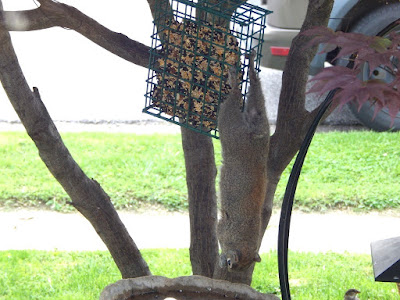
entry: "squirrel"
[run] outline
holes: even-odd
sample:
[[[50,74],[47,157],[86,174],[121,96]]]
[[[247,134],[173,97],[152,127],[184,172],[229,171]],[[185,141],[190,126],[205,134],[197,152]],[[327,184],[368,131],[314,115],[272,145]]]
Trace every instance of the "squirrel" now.
[[[249,267],[252,263],[261,261],[258,251],[261,235],[261,216],[267,185],[267,163],[270,134],[264,99],[259,78],[254,68],[254,62],[255,52],[253,51],[249,59],[249,67],[250,89],[243,113],[240,106],[242,95],[238,85],[237,73],[235,68],[231,68],[228,73],[228,80],[231,90],[224,101],[220,105],[218,123],[223,159],[221,170],[220,181],[221,214],[217,229],[221,247],[220,266],[227,267],[229,271],[240,271]]]

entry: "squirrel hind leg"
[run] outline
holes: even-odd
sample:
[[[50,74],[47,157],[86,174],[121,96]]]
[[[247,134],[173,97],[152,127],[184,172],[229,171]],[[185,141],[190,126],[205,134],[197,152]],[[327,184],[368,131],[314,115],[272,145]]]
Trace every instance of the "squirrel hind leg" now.
[[[228,83],[232,89],[234,87],[236,83],[236,78],[235,80],[236,74],[236,69],[234,67],[230,67],[228,71]]]
[[[255,66],[254,62],[256,57],[256,51],[253,49],[250,53],[246,55],[246,57],[249,61],[249,72],[248,70],[249,77],[251,82],[255,80],[257,80],[258,76],[257,77],[257,73],[255,70]]]
[[[239,88],[237,74],[237,70],[235,67],[231,67],[228,72],[228,84],[230,88],[230,90],[225,100],[223,100],[223,103],[227,102],[236,103],[233,105],[237,106],[241,105],[242,98],[242,94],[240,89]]]
[[[251,133],[254,138],[261,138],[269,136],[269,129],[268,120],[266,115],[265,102],[260,80],[254,66],[254,61],[256,54],[255,50],[246,56],[249,60],[249,68],[248,73],[250,81],[250,85],[246,107],[245,112],[245,117],[249,132]]]
[[[228,71],[228,83],[231,89],[236,90],[234,89],[238,89],[238,84],[237,71],[236,67],[232,66],[231,66]]]

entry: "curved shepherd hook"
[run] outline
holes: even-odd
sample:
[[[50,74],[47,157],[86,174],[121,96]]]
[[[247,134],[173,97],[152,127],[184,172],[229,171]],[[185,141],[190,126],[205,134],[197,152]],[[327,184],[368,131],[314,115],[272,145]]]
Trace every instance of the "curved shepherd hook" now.
[[[290,223],[293,203],[298,181],[305,157],[317,127],[321,119],[332,102],[332,98],[337,90],[331,90],[327,96],[307,132],[299,151],[289,178],[282,204],[278,238],[278,263],[280,283],[281,292],[282,296],[282,300],[291,300],[288,274],[288,243],[290,227]]]

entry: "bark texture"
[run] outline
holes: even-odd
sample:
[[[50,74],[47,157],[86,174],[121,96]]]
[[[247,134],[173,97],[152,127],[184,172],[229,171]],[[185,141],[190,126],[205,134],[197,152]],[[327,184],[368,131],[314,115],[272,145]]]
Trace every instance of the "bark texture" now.
[[[38,89],[34,88],[32,93],[27,83],[20,67],[7,30],[0,23],[0,80],[14,108],[26,129],[27,133],[31,137],[39,151],[39,155],[47,167],[71,198],[72,203],[91,223],[108,248],[124,278],[151,275],[147,265],[119,217],[111,202],[109,197],[95,180],[88,178],[74,160],[63,142],[40,97]],[[2,5],[0,0],[0,12],[2,9]]]
[[[277,121],[275,133],[271,136],[268,164],[268,177],[269,181],[266,198],[264,204],[264,230],[266,229],[271,215],[272,204],[277,185],[280,179],[282,173],[299,149],[306,132],[319,108],[309,113],[305,108],[305,102],[306,84],[308,80],[309,68],[310,62],[316,53],[317,47],[310,48],[305,46],[311,38],[300,34],[292,40],[292,43],[282,77],[282,87],[279,101]],[[306,17],[302,26],[301,32],[314,27],[327,25],[333,4],[333,0],[310,0],[308,6]]]
[[[163,299],[166,297],[170,297],[181,300],[203,300],[205,299],[212,300],[247,299],[252,300],[280,300],[274,295],[270,295],[259,293],[247,285],[239,284],[234,284],[226,281],[216,280],[201,276],[189,276],[170,279],[159,276],[149,276],[141,278],[121,280],[113,284],[106,287],[100,296],[100,300],[105,300],[154,299]]]
[[[190,224],[191,239],[190,248],[190,258],[194,275],[201,275],[213,278],[214,268],[218,259],[218,242],[216,233],[217,219],[217,204],[215,186],[215,180],[217,172],[215,164],[214,154],[214,150],[211,138],[188,129],[182,128],[181,132],[182,136],[182,144],[184,152],[186,169],[186,178],[188,193]]]
[[[211,138],[183,127],[181,129],[182,141],[182,145],[184,153],[186,170],[186,179],[188,191],[188,197],[190,224],[191,239],[190,248],[190,256],[193,274],[210,277],[214,277],[214,269],[218,261],[218,241],[216,227],[217,229],[218,216],[217,199],[215,185],[215,181],[217,173],[216,169],[213,143]],[[162,0],[165,10],[172,9],[166,5],[167,0]],[[197,18],[203,18],[199,14],[197,10]],[[166,22],[165,18],[162,22]]]
[[[181,131],[186,170],[186,179],[188,191],[188,196],[191,238],[190,247],[190,257],[193,274],[212,277],[214,272],[214,267],[218,257],[218,242],[216,234],[217,214],[217,204],[215,187],[216,169],[214,154],[214,150],[211,138],[182,127]],[[168,0],[147,0],[157,27],[162,29],[173,16],[172,9]],[[161,9],[166,12],[163,18],[157,17],[157,9]],[[162,42],[165,38],[162,33],[160,37]]]

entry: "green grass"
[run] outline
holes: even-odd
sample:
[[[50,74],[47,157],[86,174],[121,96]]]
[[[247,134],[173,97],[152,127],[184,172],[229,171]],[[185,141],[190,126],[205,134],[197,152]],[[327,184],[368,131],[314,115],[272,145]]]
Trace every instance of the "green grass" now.
[[[400,172],[400,133],[377,133],[364,131],[346,133],[334,132],[316,134],[305,163],[296,196],[295,207],[305,210],[321,210],[350,207],[360,211],[400,208],[400,190],[399,186]],[[106,133],[67,133],[62,135],[73,156],[88,176],[97,180],[110,195],[117,209],[136,208],[142,204],[160,205],[170,210],[181,210],[186,208],[187,193],[183,155],[179,135],[145,135]],[[0,206],[5,207],[44,207],[64,211],[70,209],[66,203],[68,199],[65,193],[47,170],[40,158],[32,141],[23,132],[0,132]],[[276,195],[277,203],[282,199],[290,168],[284,172]],[[219,142],[215,140],[217,165],[221,163],[220,147]]]
[[[311,146],[305,162],[296,195],[296,206],[308,210],[322,210],[332,208],[342,208],[351,207],[360,210],[369,210],[374,209],[378,210],[396,208],[400,208],[400,133],[353,132],[347,133],[333,132],[329,133],[321,133],[316,135]],[[286,184],[287,178],[280,182]],[[290,172],[287,170],[286,175]]]
[[[71,299],[75,300],[84,299],[98,299],[101,290],[107,285],[120,279],[120,275],[108,252],[8,251],[0,251],[0,299]],[[362,292],[361,299],[383,300],[388,299],[398,299],[396,286],[392,283],[374,283],[370,255],[337,254],[333,253],[322,254],[302,253],[290,253],[289,257],[291,290],[293,299],[302,299],[306,300],[319,299],[343,299],[344,292],[350,288],[357,288]],[[188,250],[158,249],[160,250],[143,250],[143,255],[154,275],[160,275],[172,278],[191,274]],[[279,294],[279,281],[277,272],[276,251],[262,254],[262,262],[258,264],[255,270],[252,286],[259,291],[263,292]]]
[[[186,208],[186,194],[185,171],[179,135],[158,135],[146,136],[127,134],[86,133],[63,134],[64,141],[75,159],[89,177],[96,179],[109,194],[118,209],[127,208],[135,208],[141,203],[160,204],[171,210]],[[23,133],[0,133],[0,165],[2,169],[0,176],[0,202],[7,206],[37,206],[44,205],[57,210],[66,210],[67,195],[49,172],[39,157],[33,142]]]

